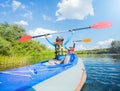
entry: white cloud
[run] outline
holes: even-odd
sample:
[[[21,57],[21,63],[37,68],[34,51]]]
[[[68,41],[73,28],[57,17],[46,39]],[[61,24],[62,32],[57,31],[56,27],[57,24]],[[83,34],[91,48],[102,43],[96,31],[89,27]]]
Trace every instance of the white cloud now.
[[[42,18],[45,20],[50,21],[53,20],[49,17],[45,15],[42,15]]]
[[[16,11],[18,9],[26,10],[26,6],[24,5],[20,2],[16,0],[13,0],[12,3],[12,7],[13,11]]]
[[[21,5],[21,9],[26,10],[26,6],[25,5]]]
[[[86,50],[87,48],[81,44],[82,45],[76,45],[75,50]]]
[[[25,11],[25,13],[23,14],[20,15],[26,18],[32,19],[32,11],[28,10],[27,7],[28,6],[26,6],[20,2],[15,0],[13,0],[12,3],[13,12],[14,11],[18,10],[16,9],[21,9]]]
[[[12,2],[12,7],[15,12],[21,5],[21,2],[14,0]]]
[[[20,21],[16,21],[15,24],[25,25],[29,25],[27,21],[21,20]]]
[[[115,40],[116,39],[111,39],[113,38],[103,41],[99,41],[95,44],[97,45],[91,46],[87,46],[87,47],[81,44],[82,45],[76,45],[75,49],[78,50],[91,50],[95,49],[106,48],[110,47],[111,42]]]
[[[111,39],[113,38],[103,41],[99,41],[98,40],[97,45],[102,48],[109,47],[112,41],[116,40],[115,39]]]
[[[93,46],[87,50],[99,49],[102,48],[98,45],[94,46]]]
[[[39,35],[51,33],[56,33],[56,31],[55,30],[51,30],[43,28],[37,28],[34,30],[30,30],[28,34],[35,36],[35,35]],[[49,35],[49,37],[50,37],[50,36]]]
[[[27,18],[32,19],[32,12],[28,10],[27,11],[27,12],[21,15],[24,17]]]
[[[54,50],[54,46],[50,46],[52,45],[46,47],[50,49],[53,50]]]
[[[59,2],[57,5],[59,9],[56,11],[57,20],[73,19],[77,19],[82,20],[87,16],[91,15],[92,17],[94,14],[94,10],[92,6],[92,0],[62,0],[62,2]]]

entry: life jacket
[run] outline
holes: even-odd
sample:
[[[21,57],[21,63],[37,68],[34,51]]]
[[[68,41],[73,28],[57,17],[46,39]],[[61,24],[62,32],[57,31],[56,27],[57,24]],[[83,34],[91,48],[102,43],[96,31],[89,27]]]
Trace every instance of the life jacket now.
[[[64,55],[68,53],[67,49],[64,49],[63,44],[62,46],[57,44],[55,46],[55,52],[56,56],[60,55]]]

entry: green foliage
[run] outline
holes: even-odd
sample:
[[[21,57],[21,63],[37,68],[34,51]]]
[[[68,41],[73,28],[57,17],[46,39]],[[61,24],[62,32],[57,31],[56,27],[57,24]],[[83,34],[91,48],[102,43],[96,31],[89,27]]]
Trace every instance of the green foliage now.
[[[75,53],[80,54],[120,54],[120,41],[114,40],[116,41],[112,41],[111,46],[110,48],[104,48],[98,49],[88,50],[78,51]]]
[[[19,39],[21,36],[25,35],[25,29],[22,27],[15,24],[11,25],[8,25],[4,26],[6,25],[1,26],[1,36],[7,40],[8,41],[12,42]]]
[[[0,70],[4,70],[18,67],[29,65],[37,63],[41,61],[47,60],[54,57],[54,52],[49,50],[45,45],[41,44],[38,42],[32,40],[24,43],[20,43],[19,40],[20,37],[24,35],[26,35],[25,30],[23,27],[15,24],[11,25],[6,22],[4,24],[0,24]]]
[[[29,65],[37,63],[41,61],[47,60],[54,57],[54,52],[48,49],[47,48],[45,45],[41,44],[38,42],[32,40],[24,43],[20,43],[19,40],[20,37],[24,35],[26,35],[25,30],[23,27],[15,24],[11,25],[6,22],[4,24],[0,24],[0,70],[5,70],[18,67]]]
[[[54,57],[54,55],[52,51],[47,51],[45,52],[40,52],[40,53],[36,55],[36,54],[32,56],[29,55],[25,56],[21,55],[23,56],[19,55],[18,57],[18,55],[10,56],[0,56],[0,71],[9,69],[16,68],[23,66],[35,64],[42,61],[47,60]]]
[[[117,40],[113,41],[112,41],[110,49],[111,54],[112,53],[120,53],[120,41],[115,41]]]
[[[22,43],[19,42],[19,38],[24,35],[26,35],[25,30],[23,27],[15,24],[11,25],[6,22],[4,24],[0,24],[0,55],[6,55],[10,56],[19,55],[30,55],[34,54],[32,53],[37,54],[43,51],[48,50],[45,45],[43,45],[38,42],[32,41],[32,40],[28,42]]]
[[[7,50],[10,50],[10,43],[4,39],[5,38],[0,37],[0,54],[7,55],[9,55],[9,51]]]
[[[98,49],[88,50],[78,51],[75,53],[80,54],[106,54],[110,53],[109,50],[111,49],[107,48],[100,48],[102,49]]]

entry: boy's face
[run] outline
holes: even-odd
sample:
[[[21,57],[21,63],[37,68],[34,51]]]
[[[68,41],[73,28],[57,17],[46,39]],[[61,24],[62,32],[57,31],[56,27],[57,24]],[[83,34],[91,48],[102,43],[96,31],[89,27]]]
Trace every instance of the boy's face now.
[[[74,51],[73,50],[69,50],[69,53],[74,53]]]
[[[58,44],[61,45],[63,44],[63,41],[57,41]]]
[[[74,53],[74,48],[73,47],[69,47],[69,53]]]

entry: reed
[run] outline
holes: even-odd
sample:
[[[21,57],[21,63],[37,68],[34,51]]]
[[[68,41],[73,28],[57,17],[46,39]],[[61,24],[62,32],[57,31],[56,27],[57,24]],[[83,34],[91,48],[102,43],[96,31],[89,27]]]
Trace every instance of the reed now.
[[[21,55],[17,56],[19,55],[9,56],[0,56],[0,71],[5,70],[16,68],[29,65],[36,64],[36,63],[44,61],[54,57],[54,53],[50,51],[51,52],[48,51],[46,52],[42,52],[38,54],[26,55],[25,56]]]

